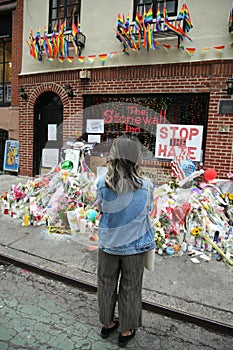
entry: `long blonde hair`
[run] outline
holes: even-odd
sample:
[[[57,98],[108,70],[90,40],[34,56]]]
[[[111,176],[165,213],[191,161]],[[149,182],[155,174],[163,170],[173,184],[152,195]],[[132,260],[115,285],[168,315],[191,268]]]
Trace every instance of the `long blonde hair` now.
[[[142,177],[140,173],[140,168],[138,164],[140,156],[141,150],[141,145],[138,139],[130,137],[123,136],[118,138],[114,141],[110,150],[110,156],[108,162],[108,169],[105,180],[107,186],[118,193],[123,193],[136,190],[142,187]]]

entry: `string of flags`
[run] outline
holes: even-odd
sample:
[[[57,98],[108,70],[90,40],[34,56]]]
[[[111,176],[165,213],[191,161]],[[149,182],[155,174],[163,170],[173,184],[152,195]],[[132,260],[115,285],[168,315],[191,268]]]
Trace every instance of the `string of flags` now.
[[[122,15],[118,14],[116,33],[117,38],[123,45],[125,49],[140,50],[142,45],[148,51],[151,49],[155,50],[159,47],[159,42],[156,38],[158,34],[172,33],[178,36],[179,40],[178,43],[178,47],[180,47],[182,41],[186,38],[191,42],[192,40],[188,33],[193,27],[190,11],[185,3],[182,6],[174,23],[169,20],[166,5],[166,1],[164,1],[163,12],[163,19],[160,10],[160,3],[158,3],[156,18],[153,18],[153,5],[151,5],[147,12],[145,5],[142,16],[139,15],[138,8],[136,12],[134,25],[130,25],[129,20],[129,14],[125,20],[124,14]]]
[[[81,56],[78,49],[77,34],[81,32],[79,19],[77,26],[72,19],[72,29],[67,32],[66,25],[66,20],[58,26],[54,26],[52,34],[48,34],[45,26],[43,35],[42,36],[39,27],[34,37],[31,29],[29,37],[26,41],[29,47],[30,55],[35,59],[39,61],[46,59],[52,63],[55,59],[62,63],[65,62],[72,62],[76,59],[81,64],[88,63],[93,64],[96,59],[100,60],[103,66],[108,58],[112,58],[119,54],[125,54],[129,55],[130,50],[138,51],[142,48],[146,49],[147,51],[161,49],[167,52],[174,47],[187,53],[191,58],[198,50],[206,54],[211,48],[218,52],[223,53],[227,45],[219,45],[212,47],[195,48],[191,46],[185,47],[182,39],[186,38],[190,43],[192,40],[188,34],[193,26],[190,13],[186,4],[182,5],[177,17],[176,25],[169,22],[166,7],[166,1],[164,1],[163,14],[163,20],[160,12],[159,3],[157,8],[156,19],[153,19],[153,11],[152,4],[147,12],[145,9],[141,17],[136,10],[135,22],[134,26],[130,25],[130,17],[118,14],[117,21],[116,36],[118,40],[123,43],[123,50],[106,53],[94,54],[86,56]],[[170,45],[165,42],[161,42],[155,39],[155,27],[157,33],[169,30],[177,35],[179,39],[178,45]],[[72,55],[70,53],[70,46],[73,48]],[[229,44],[233,48],[233,41]],[[181,27],[180,22],[183,21]]]

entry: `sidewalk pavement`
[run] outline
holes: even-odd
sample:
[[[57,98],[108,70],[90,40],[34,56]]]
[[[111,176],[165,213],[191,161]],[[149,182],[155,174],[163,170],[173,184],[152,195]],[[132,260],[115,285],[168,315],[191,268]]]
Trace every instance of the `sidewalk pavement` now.
[[[215,260],[213,255],[209,262],[205,261],[198,264],[193,263],[186,252],[181,256],[175,255],[171,256],[165,255],[155,255],[155,270],[151,272],[145,270],[143,286],[143,300],[189,313],[233,326],[233,300],[232,296],[233,274],[233,268]],[[77,233],[70,235],[48,233],[46,226],[35,226],[22,227],[22,220],[12,218],[4,213],[0,219],[0,253],[8,256],[45,269],[92,284],[97,285],[97,243],[90,240],[88,234]],[[26,183],[27,179],[8,175],[0,175],[0,193],[9,190],[11,184]]]

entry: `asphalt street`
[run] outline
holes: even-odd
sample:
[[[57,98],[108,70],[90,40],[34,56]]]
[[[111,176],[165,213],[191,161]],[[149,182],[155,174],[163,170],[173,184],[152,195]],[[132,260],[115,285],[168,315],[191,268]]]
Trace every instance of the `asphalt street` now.
[[[222,261],[216,261],[214,253],[209,261],[202,261],[198,264],[193,263],[186,252],[181,257],[177,254],[172,256],[155,254],[155,268],[154,272],[145,271],[143,286],[143,300],[152,303],[182,311],[198,317],[203,317],[214,321],[223,323],[233,327],[233,300],[232,296],[233,274],[233,267],[227,267]],[[35,226],[22,227],[22,220],[16,220],[7,215],[3,214],[0,220],[0,254],[37,266],[71,278],[74,278],[89,284],[96,285],[97,255],[97,249],[98,243],[90,240],[88,234],[75,233],[71,235],[62,234],[49,234],[46,226]],[[159,315],[153,316],[153,324],[151,324],[152,315],[145,313],[145,339],[150,339],[151,335],[170,339],[178,334],[183,334],[182,339],[190,343],[190,347],[177,347],[177,349],[196,349],[230,349],[227,338],[207,332],[204,340],[202,336],[206,332],[193,325],[187,325],[190,329],[182,331],[187,326],[182,323],[179,331],[170,324],[161,328],[163,317]],[[13,183],[26,182],[28,179],[5,175],[0,175],[0,193],[8,190]],[[170,344],[161,346],[159,339],[155,349],[171,349],[176,347]],[[97,335],[99,326],[97,316],[92,324]],[[193,339],[191,335],[194,328],[198,330]],[[137,334],[136,341],[139,337],[139,346],[144,346],[140,343],[141,339]],[[1,289],[3,284],[1,278]],[[12,286],[6,289],[11,290]],[[151,347],[144,347],[149,350]],[[50,293],[50,298],[54,294]],[[89,345],[88,349],[92,349]]]
[[[118,335],[117,331],[104,341],[100,336],[100,326],[98,318],[97,295],[92,293],[87,293],[71,286],[39,276],[27,270],[23,270],[10,265],[0,265],[0,350],[7,350],[50,350],[77,350],[111,350],[118,349],[117,340]],[[232,350],[232,337],[211,332],[197,326],[147,312],[143,310],[143,327],[138,330],[135,337],[128,345],[127,349],[164,350]]]

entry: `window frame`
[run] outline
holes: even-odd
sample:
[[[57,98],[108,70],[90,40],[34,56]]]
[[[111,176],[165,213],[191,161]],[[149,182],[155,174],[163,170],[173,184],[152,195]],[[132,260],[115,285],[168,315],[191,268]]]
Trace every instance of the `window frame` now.
[[[9,42],[12,47],[12,40],[11,38],[7,36],[7,37],[0,38],[0,47],[2,48],[3,52],[2,60],[0,62],[0,66],[2,69],[2,78],[0,82],[1,92],[2,96],[2,100],[0,100],[0,106],[9,106],[11,103],[11,89],[12,79],[12,75],[10,76],[10,80],[6,79],[6,66],[7,64],[11,64],[11,69],[12,67],[12,52],[11,50],[10,60],[8,59],[7,61],[6,56],[7,46]]]
[[[76,0],[73,4],[69,4],[68,1],[70,0],[61,0],[57,2],[56,7],[54,4],[54,0],[50,0],[49,3],[49,10],[48,29],[48,33],[52,33],[54,29],[55,26],[59,26],[60,24],[64,23],[64,20],[66,20],[66,31],[70,31],[72,28],[72,21],[74,18],[74,22],[77,27],[78,25],[78,20],[80,20],[81,8],[81,0]],[[69,15],[68,10],[72,8],[72,6],[77,6],[77,10],[74,14],[70,14]],[[53,11],[57,12],[59,11],[59,8],[62,14],[62,15],[58,16],[58,12],[53,16]]]
[[[136,13],[138,6],[142,6],[146,5],[149,9],[152,3],[153,9],[153,17],[155,20],[156,16],[158,7],[158,2],[160,5],[160,11],[162,19],[163,17],[163,8],[164,0],[140,0],[144,3],[140,4],[138,4],[139,2],[139,0],[134,0],[133,17],[133,21],[135,21]],[[171,12],[167,11],[168,16],[171,17],[177,16],[178,12],[178,0],[166,0],[166,4],[170,3],[174,3],[174,11]]]

